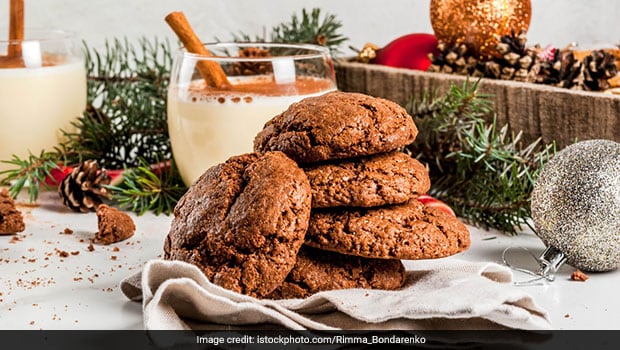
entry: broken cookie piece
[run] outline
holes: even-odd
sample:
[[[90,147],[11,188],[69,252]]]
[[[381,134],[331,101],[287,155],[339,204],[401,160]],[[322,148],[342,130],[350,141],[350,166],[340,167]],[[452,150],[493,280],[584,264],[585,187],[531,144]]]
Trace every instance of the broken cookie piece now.
[[[117,209],[104,204],[98,206],[96,213],[98,220],[98,231],[95,238],[97,242],[106,245],[118,242],[130,238],[134,233],[136,228],[134,223],[130,216],[123,212]]]
[[[2,188],[0,191],[0,235],[7,234],[12,234],[24,231],[25,229],[25,225],[22,214],[16,207],[13,199],[6,188]]]
[[[570,279],[574,281],[580,281],[585,282],[589,277],[589,276],[581,271],[582,270],[576,269],[571,275]]]

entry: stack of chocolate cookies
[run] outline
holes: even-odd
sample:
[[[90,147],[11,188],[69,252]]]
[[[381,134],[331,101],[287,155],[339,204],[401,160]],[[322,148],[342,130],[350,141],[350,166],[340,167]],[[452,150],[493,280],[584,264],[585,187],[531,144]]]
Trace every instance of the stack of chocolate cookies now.
[[[426,259],[446,257],[464,250],[470,245],[468,228],[454,217],[442,211],[425,206],[415,199],[431,187],[426,168],[421,163],[398,150],[414,141],[418,131],[412,119],[402,107],[390,101],[356,93],[333,92],[300,101],[269,121],[254,140],[254,153],[237,156],[208,170],[191,187],[175,208],[175,217],[164,247],[165,258],[183,260],[197,265],[212,282],[229,289],[261,298],[303,298],[320,291],[347,288],[399,289],[405,281],[405,270],[401,259]]]
[[[304,170],[309,180],[312,192],[311,217],[303,245],[324,251],[312,254],[315,258],[328,251],[338,255],[333,260],[343,260],[353,256],[361,258],[361,265],[367,265],[377,258],[384,262],[383,269],[392,269],[395,276],[401,259],[428,259],[446,257],[457,253],[469,247],[469,233],[465,225],[442,211],[425,206],[415,199],[430,189],[430,179],[425,165],[399,150],[414,141],[418,131],[411,117],[404,108],[391,101],[357,93],[334,92],[292,105],[288,110],[269,121],[255,139],[255,152],[281,151],[297,162]],[[289,275],[286,280],[295,286],[304,286],[305,292],[294,288],[280,289],[284,297],[297,297],[320,290],[312,287],[315,282]],[[399,264],[386,265],[389,260],[399,261]]]

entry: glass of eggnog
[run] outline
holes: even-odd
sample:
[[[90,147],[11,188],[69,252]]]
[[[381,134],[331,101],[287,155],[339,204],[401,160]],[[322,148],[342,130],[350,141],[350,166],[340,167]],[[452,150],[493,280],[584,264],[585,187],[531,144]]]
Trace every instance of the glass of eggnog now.
[[[174,159],[184,182],[189,186],[208,168],[224,161],[232,156],[252,151],[254,138],[268,120],[287,109],[289,105],[306,97],[319,95],[336,89],[336,84],[333,63],[328,50],[322,46],[300,44],[252,43],[216,43],[205,45],[211,56],[193,54],[181,49],[175,57],[172,70],[167,99],[167,112],[168,126]],[[200,75],[200,66],[207,63],[220,65],[227,78],[227,85],[218,87],[212,86]]]
[[[0,161],[12,160],[14,154],[23,159],[31,153],[37,155],[43,150],[50,151],[62,141],[63,131],[72,130],[72,122],[82,114],[86,104],[87,91],[86,75],[83,54],[79,41],[72,35],[63,31],[33,30],[27,29],[23,41],[0,41]],[[0,162],[0,171],[10,168],[9,164]]]

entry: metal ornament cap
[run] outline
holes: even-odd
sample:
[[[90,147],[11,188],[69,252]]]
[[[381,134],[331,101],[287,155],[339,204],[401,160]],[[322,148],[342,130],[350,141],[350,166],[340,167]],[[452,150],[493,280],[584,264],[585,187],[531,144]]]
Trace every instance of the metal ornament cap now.
[[[547,162],[537,179],[532,193],[531,206],[532,216],[537,234],[546,245],[554,247],[565,255],[568,264],[585,271],[609,271],[620,267],[620,143],[608,140],[590,140],[576,143],[563,149]]]
[[[566,261],[566,256],[561,251],[556,248],[552,246],[548,246],[546,250],[542,254],[538,260],[540,267],[540,275],[546,278],[553,275]],[[551,277],[552,281],[555,277]]]

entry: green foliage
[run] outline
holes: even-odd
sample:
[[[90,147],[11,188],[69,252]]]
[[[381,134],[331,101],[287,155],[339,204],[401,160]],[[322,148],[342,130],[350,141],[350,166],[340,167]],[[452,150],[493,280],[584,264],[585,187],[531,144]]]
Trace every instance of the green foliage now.
[[[180,176],[174,162],[175,161],[151,163],[141,159],[141,165],[137,167],[126,169],[123,174],[123,180],[121,184],[117,186],[105,186],[110,190],[112,200],[118,203],[120,207],[131,210],[141,215],[148,211],[151,211],[158,215],[162,213],[167,214],[171,213],[180,197],[184,194],[187,189],[181,180]]]
[[[3,160],[2,162],[17,167],[14,169],[10,169],[0,172],[0,176],[3,180],[4,185],[10,183],[9,192],[12,197],[16,197],[26,185],[28,188],[29,198],[32,203],[37,199],[40,187],[49,188],[45,181],[46,177],[51,177],[50,172],[57,167],[58,153],[52,152],[46,152],[42,151],[37,157],[30,152],[28,159],[21,159],[14,154],[12,160]]]
[[[151,41],[141,38],[137,48],[126,40],[122,41],[117,39],[106,43],[103,52],[85,47],[86,66],[88,73],[88,101],[86,111],[74,124],[76,131],[64,133],[68,140],[62,147],[70,151],[67,155],[70,163],[76,163],[86,159],[97,159],[102,167],[115,169],[140,165],[139,157],[151,163],[162,157],[171,158],[171,149],[168,135],[166,115],[166,94],[172,60],[169,42],[160,42],[156,39]]]
[[[296,14],[292,14],[290,22],[286,23],[282,23],[272,28],[270,35],[270,41],[281,43],[305,43],[318,45],[328,47],[333,56],[340,53],[339,47],[349,39],[339,32],[342,27],[342,23],[332,14],[326,14],[322,17],[320,8],[313,8],[310,13],[304,8],[301,13],[301,18]],[[252,41],[263,42],[267,41],[267,36],[264,32],[262,36],[256,35],[253,39],[251,35],[244,33],[233,34],[233,41],[244,42]]]
[[[508,233],[516,233],[524,224],[528,225],[531,217],[530,206],[530,196],[537,176],[543,163],[554,153],[554,145],[542,145],[539,140],[529,145],[523,145],[520,133],[515,135],[511,133],[508,126],[498,127],[496,120],[492,115],[492,105],[487,96],[477,92],[477,83],[467,81],[462,88],[453,85],[444,96],[432,96],[426,95],[419,101],[412,101],[408,109],[420,131],[415,143],[407,148],[411,154],[429,166],[432,186],[430,193],[449,204],[457,214],[476,226],[495,228]]]

